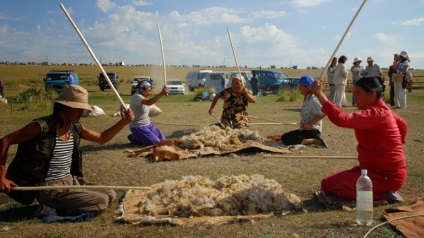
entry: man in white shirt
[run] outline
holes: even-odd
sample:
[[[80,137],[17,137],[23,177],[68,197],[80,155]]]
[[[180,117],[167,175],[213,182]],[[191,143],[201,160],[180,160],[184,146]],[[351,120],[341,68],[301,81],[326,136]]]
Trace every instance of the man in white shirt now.
[[[373,61],[372,57],[368,57],[367,60],[368,65],[367,65],[365,69],[366,74],[366,77],[374,77],[379,76],[377,77],[382,77],[382,71],[379,65],[375,64],[374,63],[374,59]]]

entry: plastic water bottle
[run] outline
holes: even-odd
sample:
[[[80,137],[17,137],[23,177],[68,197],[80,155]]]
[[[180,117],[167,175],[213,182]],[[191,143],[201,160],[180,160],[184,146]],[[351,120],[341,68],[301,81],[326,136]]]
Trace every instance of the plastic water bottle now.
[[[367,176],[367,172],[366,168],[361,170],[361,175],[357,181],[356,186],[356,221],[359,225],[364,226],[370,226],[373,222],[373,200],[372,183],[371,179]]]

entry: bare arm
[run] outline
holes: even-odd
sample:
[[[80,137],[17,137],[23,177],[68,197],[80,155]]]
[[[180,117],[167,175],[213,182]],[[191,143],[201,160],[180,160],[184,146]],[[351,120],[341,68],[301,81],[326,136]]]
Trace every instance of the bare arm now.
[[[324,118],[326,116],[325,114],[321,114],[314,117],[314,118],[307,123],[301,124],[301,129],[308,129],[312,128],[313,125]]]
[[[6,179],[6,165],[8,150],[12,144],[17,144],[22,143],[29,140],[37,137],[41,134],[42,130],[41,126],[37,122],[32,122],[24,127],[0,139],[0,191],[8,193],[11,187],[15,187],[17,186],[13,181]]]
[[[319,101],[321,105],[323,105],[328,101],[327,97],[323,94],[322,89],[322,81],[320,80],[315,80],[311,87],[311,89],[312,93],[316,96]]]
[[[121,107],[121,119],[115,124],[109,128],[102,132],[100,132],[94,131],[89,129],[84,126],[82,126],[81,137],[83,139],[101,144],[103,144],[107,142],[111,139],[121,130],[134,119],[134,115],[131,109],[125,110],[125,109]]]
[[[211,106],[208,112],[209,112],[209,113],[211,116],[214,112],[214,108],[218,100],[219,100],[220,94],[216,94],[211,104]]]
[[[242,91],[242,94],[244,94],[250,103],[256,103],[256,97],[249,93],[248,89],[245,86]]]
[[[155,104],[163,95],[167,95],[168,93],[168,88],[165,86],[164,86],[161,92],[152,98],[149,99],[145,99],[141,101],[141,104],[146,105],[150,105],[148,106]]]

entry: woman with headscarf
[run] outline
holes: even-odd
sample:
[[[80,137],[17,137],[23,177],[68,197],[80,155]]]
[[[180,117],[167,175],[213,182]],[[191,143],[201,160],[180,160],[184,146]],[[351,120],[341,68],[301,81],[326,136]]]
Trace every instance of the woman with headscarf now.
[[[160,93],[153,97],[149,98],[152,94],[153,85],[153,81],[150,79],[146,79],[139,82],[136,87],[137,91],[132,95],[131,99],[130,108],[134,112],[135,118],[130,124],[129,126],[132,133],[129,137],[130,140],[135,142],[140,145],[148,146],[156,144],[166,139],[164,135],[160,131],[150,120],[149,114],[151,106],[157,102],[161,97],[168,94],[168,89],[165,84]]]
[[[231,86],[216,94],[212,102],[209,112],[211,116],[214,112],[214,108],[219,98],[224,98],[223,110],[221,118],[221,122],[224,126],[234,128],[241,128],[247,126],[249,122],[249,119],[246,114],[249,102],[254,104],[256,101],[256,97],[252,95],[246,87],[244,87],[244,76],[237,74],[235,74],[232,79]]]

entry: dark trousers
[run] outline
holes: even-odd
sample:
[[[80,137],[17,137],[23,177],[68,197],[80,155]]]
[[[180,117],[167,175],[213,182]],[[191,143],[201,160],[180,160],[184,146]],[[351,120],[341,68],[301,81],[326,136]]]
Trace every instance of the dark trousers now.
[[[394,99],[395,95],[394,86],[394,82],[390,82],[390,104],[391,106],[395,106],[395,102]]]
[[[281,138],[282,142],[286,145],[292,145],[301,144],[304,138],[305,139],[317,139],[320,135],[321,134],[319,130],[293,130],[282,135]]]

